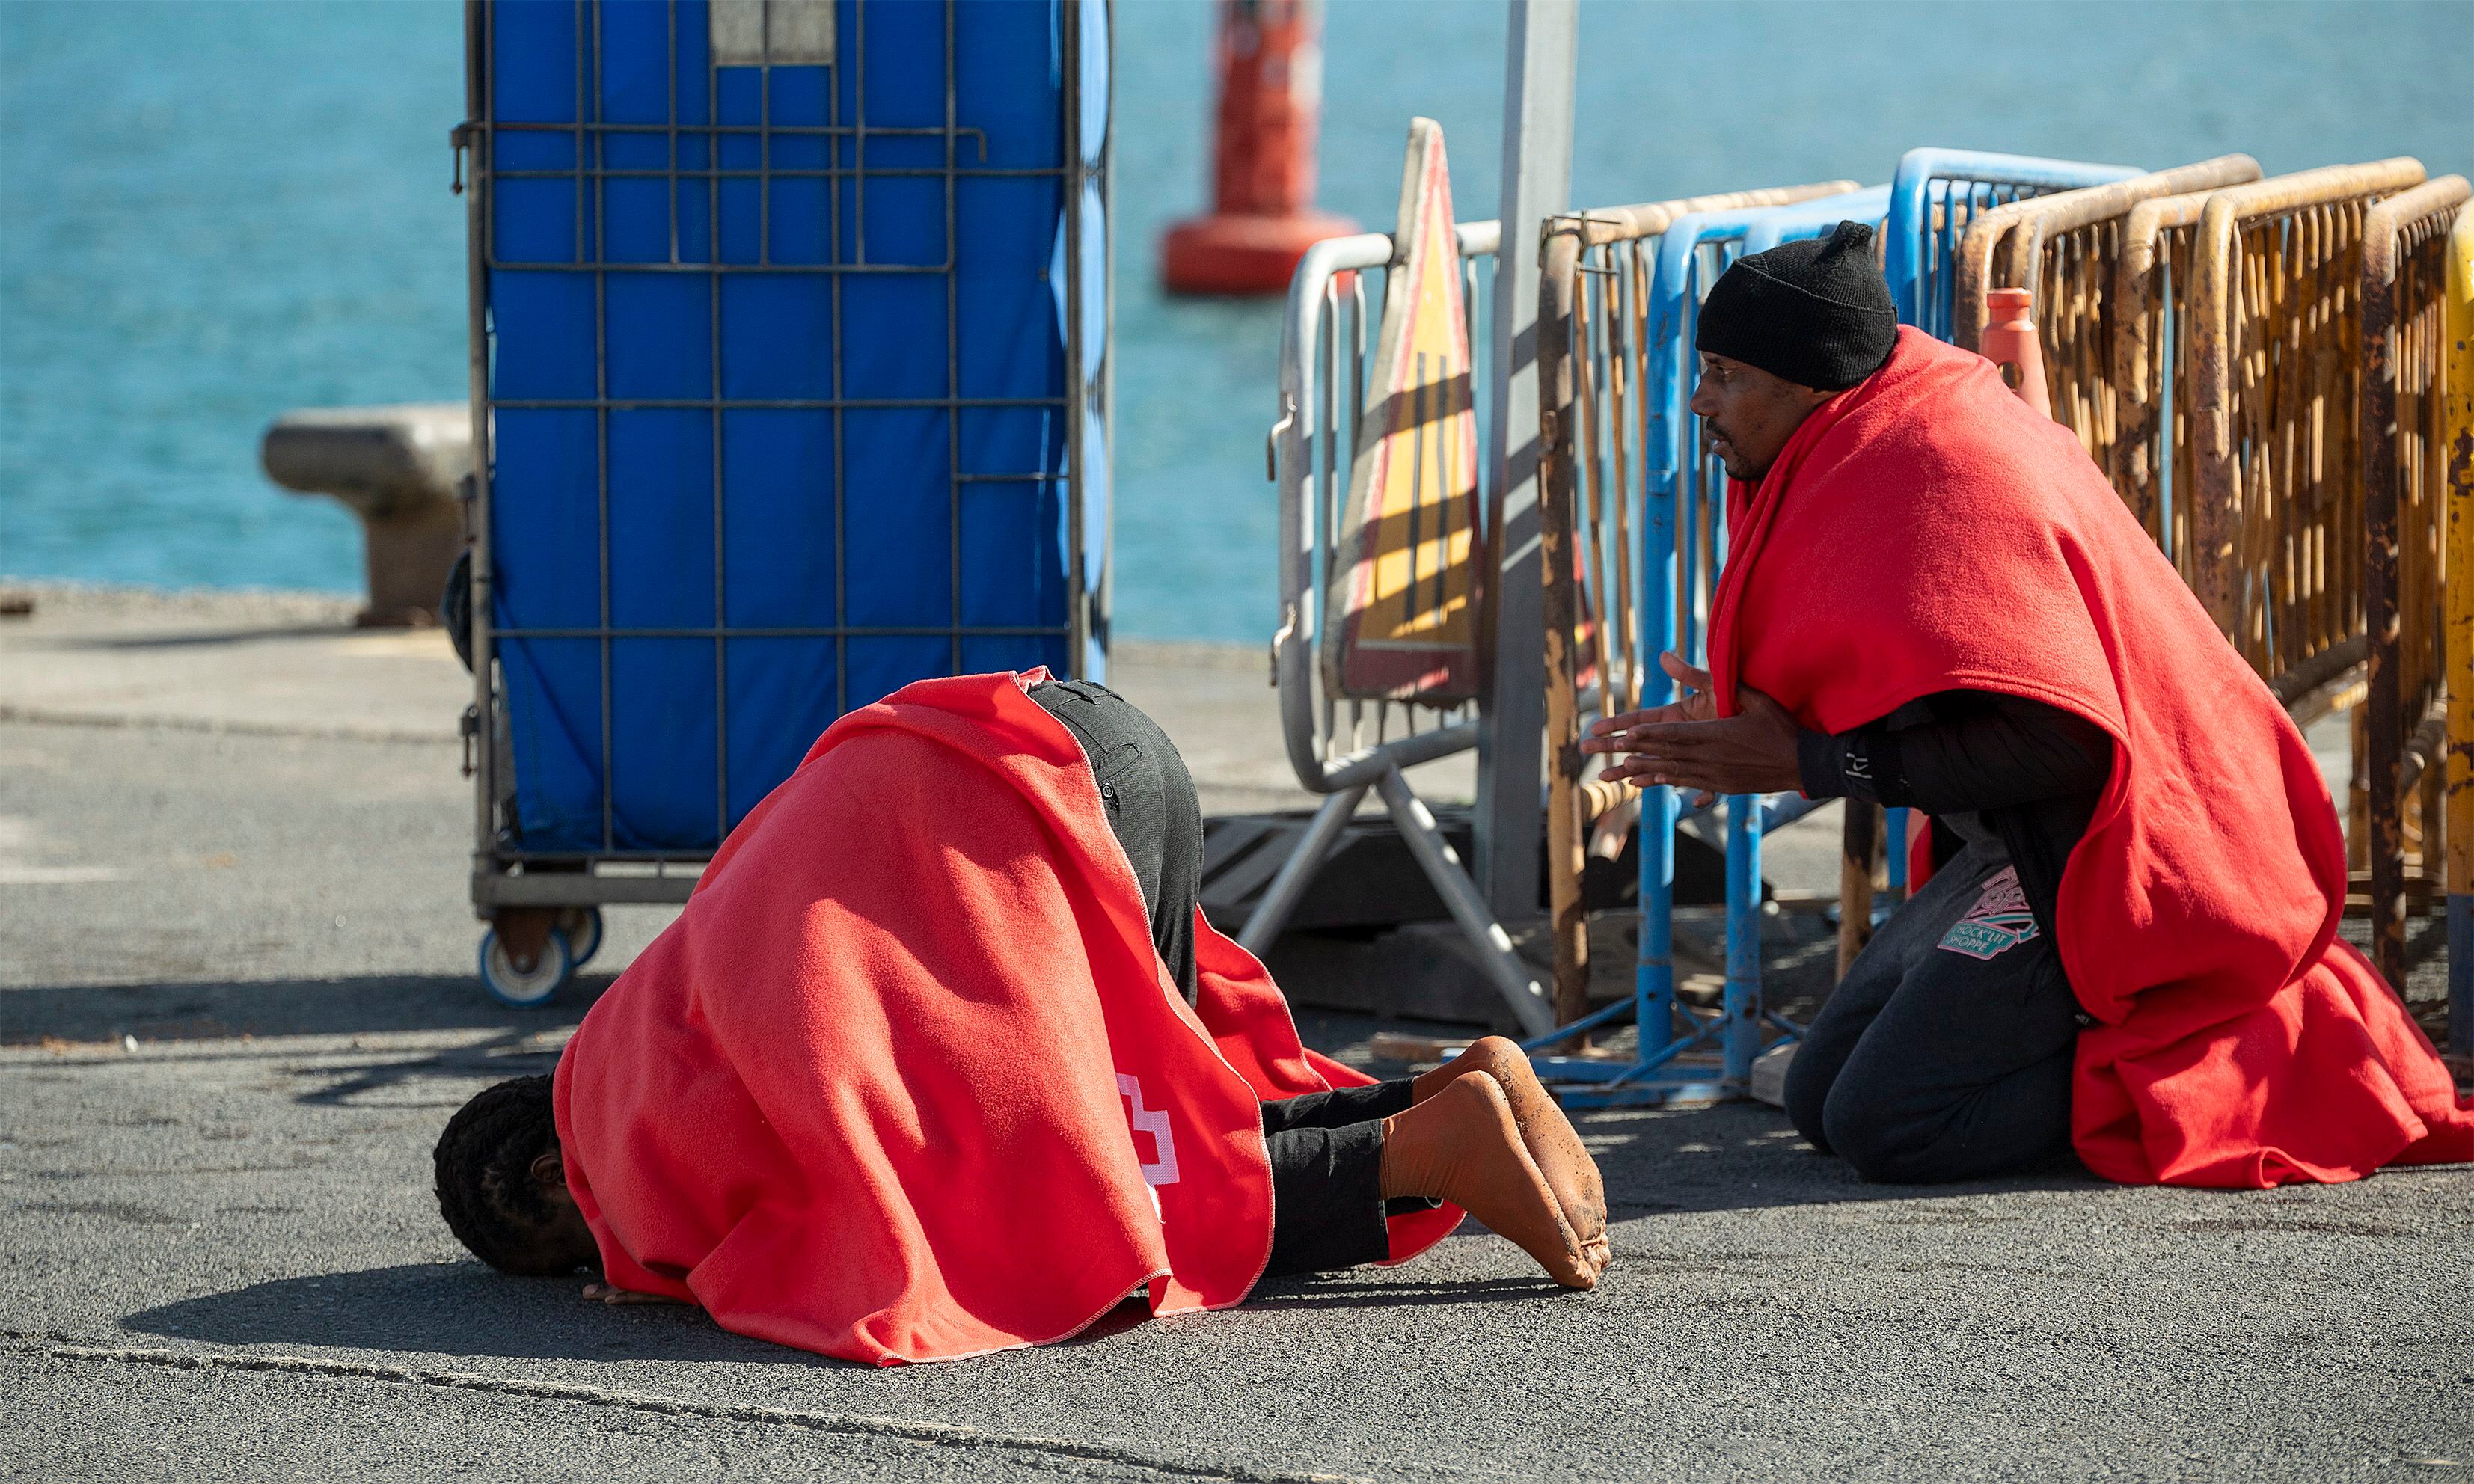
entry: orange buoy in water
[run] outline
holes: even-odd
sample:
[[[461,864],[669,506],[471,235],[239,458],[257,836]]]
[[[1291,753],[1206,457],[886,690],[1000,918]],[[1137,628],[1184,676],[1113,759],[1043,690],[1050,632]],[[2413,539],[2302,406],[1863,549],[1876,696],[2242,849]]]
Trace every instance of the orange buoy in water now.
[[[2023,401],[2044,417],[2052,416],[2043,366],[2041,349],[2033,316],[2031,291],[2025,288],[1994,288],[1986,296],[1989,324],[1980,334],[1979,353],[2002,370],[2005,380]]]
[[[1174,294],[1273,295],[1285,290],[1298,259],[1312,243],[1357,231],[1355,222],[1312,208],[1322,66],[1317,0],[1222,0],[1217,50],[1220,89],[1216,130],[1213,211],[1174,225],[1162,241],[1164,284]]]

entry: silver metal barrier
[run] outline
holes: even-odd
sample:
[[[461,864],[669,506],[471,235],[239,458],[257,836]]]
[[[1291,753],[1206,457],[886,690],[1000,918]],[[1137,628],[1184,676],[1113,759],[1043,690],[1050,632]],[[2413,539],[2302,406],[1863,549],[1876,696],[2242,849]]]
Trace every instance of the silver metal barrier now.
[[[1473,704],[1445,709],[1351,698],[1332,693],[1319,665],[1323,611],[1366,395],[1377,312],[1370,313],[1369,276],[1386,273],[1397,252],[1391,233],[1365,233],[1323,241],[1308,251],[1295,273],[1284,310],[1279,367],[1279,416],[1269,434],[1269,473],[1278,488],[1279,622],[1271,649],[1287,753],[1301,786],[1325,799],[1302,838],[1266,888],[1238,940],[1257,955],[1269,949],[1370,789],[1378,793],[1407,844],[1525,1033],[1541,1034],[1555,1023],[1544,991],[1485,903],[1458,855],[1403,775],[1405,769],[1475,748],[1478,735]],[[1456,226],[1468,324],[1484,324],[1499,236],[1497,223],[1484,220]],[[1474,384],[1486,384],[1484,343],[1473,336]]]

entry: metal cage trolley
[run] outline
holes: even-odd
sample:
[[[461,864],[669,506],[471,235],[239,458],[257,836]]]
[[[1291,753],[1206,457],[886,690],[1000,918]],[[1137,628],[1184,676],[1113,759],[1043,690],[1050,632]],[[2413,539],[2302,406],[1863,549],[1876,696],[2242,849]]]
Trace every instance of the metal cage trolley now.
[[[682,903],[721,840],[842,713],[925,676],[1047,666],[1060,674],[1104,677],[1109,534],[1109,8],[1106,0],[992,5],[847,0],[468,0],[466,121],[454,134],[468,196],[473,449],[466,594],[475,698],[465,718],[466,768],[476,780],[472,903],[485,921],[480,978],[509,1004],[545,1003],[599,946],[603,905]]]

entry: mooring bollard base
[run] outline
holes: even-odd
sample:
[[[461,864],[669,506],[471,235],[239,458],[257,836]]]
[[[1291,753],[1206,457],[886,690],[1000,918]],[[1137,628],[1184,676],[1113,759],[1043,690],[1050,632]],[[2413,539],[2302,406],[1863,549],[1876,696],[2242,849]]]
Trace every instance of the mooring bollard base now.
[[[464,544],[460,485],[472,474],[471,409],[463,401],[293,411],[278,419],[263,436],[262,460],[269,477],[287,490],[333,498],[353,511],[364,526],[368,602],[357,621],[369,628],[431,625],[449,571]]]
[[[364,518],[366,584],[370,599],[356,620],[361,627],[430,627],[439,624],[439,605],[449,572],[465,543],[461,510],[451,503],[443,508],[424,512],[419,517]]]

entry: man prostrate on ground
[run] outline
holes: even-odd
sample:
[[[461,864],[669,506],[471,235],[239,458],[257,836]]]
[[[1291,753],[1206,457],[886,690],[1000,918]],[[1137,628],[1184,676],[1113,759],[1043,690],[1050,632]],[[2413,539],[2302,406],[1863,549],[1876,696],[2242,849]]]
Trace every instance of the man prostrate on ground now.
[[[1798,1130],[1875,1180],[1930,1181],[1994,1175],[2074,1148],[2092,1171],[2116,1180],[2243,1187],[2359,1178],[2388,1163],[2474,1160],[2474,1116],[2429,1043],[2364,957],[2336,937],[2347,884],[2343,840],[2326,787],[2299,734],[2065,428],[2026,409],[1989,362],[1899,325],[1863,227],[1849,222],[1827,238],[1741,258],[1713,286],[1697,322],[1702,376],[1692,401],[1729,472],[1729,557],[1713,605],[1707,673],[1665,655],[1683,702],[1603,721],[1585,748],[1629,755],[1609,772],[1711,793],[1786,791],[1922,809],[1964,845],[1862,951],[1792,1058],[1784,1100]]]
[[[1467,1208],[1570,1287],[1592,1287],[1608,1260],[1604,1193],[1594,1164],[1515,1045],[1494,1037],[1418,1080],[1379,1083],[1302,1049],[1283,999],[1259,964],[1198,914],[1202,824],[1193,783],[1164,732],[1112,692],[1034,672],[924,681],[840,719],[717,852],[683,913],[592,1008],[549,1078],[520,1079],[483,1091],[452,1118],[435,1152],[441,1211],[468,1249],[503,1271],[545,1276],[599,1268],[591,1296],[694,1302],[731,1330],[873,1364],[945,1359],[1070,1337],[1136,1293],[1161,1313],[1235,1304],[1264,1277],[1406,1259],[1446,1235]]]

